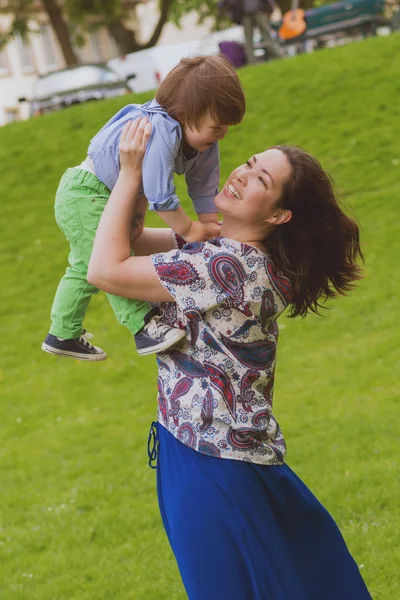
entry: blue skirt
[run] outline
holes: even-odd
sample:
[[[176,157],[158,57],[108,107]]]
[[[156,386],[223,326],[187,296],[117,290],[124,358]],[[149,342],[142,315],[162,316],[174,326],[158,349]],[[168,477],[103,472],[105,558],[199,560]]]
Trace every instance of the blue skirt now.
[[[189,600],[372,600],[369,592],[334,520],[310,491],[288,466],[267,466],[203,455],[180,442],[158,423],[153,425],[150,438],[155,442],[150,457],[154,459],[157,448],[157,487],[160,512]]]

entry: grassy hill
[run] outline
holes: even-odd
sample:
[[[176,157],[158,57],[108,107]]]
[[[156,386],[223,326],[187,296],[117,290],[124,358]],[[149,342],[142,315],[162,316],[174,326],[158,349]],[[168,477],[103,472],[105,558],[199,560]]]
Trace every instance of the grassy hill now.
[[[1,220],[0,227],[1,295],[0,432],[0,595],[3,600],[165,600],[182,600],[186,597],[159,518],[155,489],[155,473],[147,467],[146,441],[150,423],[156,414],[156,371],[154,358],[138,358],[130,334],[118,325],[103,293],[93,299],[85,324],[109,355],[105,363],[90,364],[53,358],[39,350],[49,325],[49,312],[55,289],[66,265],[68,247],[53,218],[54,193],[63,170],[82,161],[90,138],[124,103],[148,100],[150,94],[87,105],[0,129]],[[333,176],[347,206],[361,223],[366,277],[351,296],[332,303],[324,318],[311,316],[304,320],[282,319],[275,399],[275,411],[288,443],[288,461],[335,517],[372,593],[374,600],[398,600],[400,594],[398,578],[399,550],[399,449],[398,404],[399,358],[400,154],[400,34],[245,69],[240,72],[247,96],[248,108],[243,124],[233,129],[221,145],[222,178],[251,155],[277,143],[297,143],[314,153]],[[190,209],[181,180],[177,191]],[[159,225],[156,215],[149,216],[148,224]]]

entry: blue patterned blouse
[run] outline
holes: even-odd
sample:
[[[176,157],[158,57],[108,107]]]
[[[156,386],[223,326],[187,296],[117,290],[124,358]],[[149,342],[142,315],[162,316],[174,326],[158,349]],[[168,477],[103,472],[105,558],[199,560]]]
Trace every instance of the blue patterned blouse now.
[[[285,442],[279,426],[272,413],[274,374],[278,336],[277,319],[292,300],[290,282],[281,274],[277,273],[269,257],[257,248],[229,239],[220,237],[208,242],[191,243],[167,253],[155,254],[151,258],[161,284],[174,298],[175,302],[163,304],[166,323],[187,329],[187,338],[167,352],[158,355],[158,419],[179,440],[203,454],[270,465],[283,463],[286,450]]]

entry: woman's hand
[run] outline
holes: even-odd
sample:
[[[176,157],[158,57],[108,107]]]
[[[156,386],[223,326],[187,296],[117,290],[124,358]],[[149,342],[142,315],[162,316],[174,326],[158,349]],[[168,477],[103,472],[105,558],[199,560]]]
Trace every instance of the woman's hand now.
[[[145,153],[147,143],[150,137],[152,127],[146,116],[127,123],[122,132],[119,145],[120,159],[120,170],[132,174],[141,174],[143,160]]]

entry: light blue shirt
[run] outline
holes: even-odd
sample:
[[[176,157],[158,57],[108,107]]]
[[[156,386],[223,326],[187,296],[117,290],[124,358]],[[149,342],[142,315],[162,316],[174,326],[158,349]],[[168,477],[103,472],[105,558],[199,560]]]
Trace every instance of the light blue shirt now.
[[[154,100],[142,105],[129,104],[118,112],[96,135],[90,142],[88,153],[93,162],[96,175],[110,190],[115,186],[119,172],[119,146],[120,136],[127,121],[146,116],[152,124],[152,132],[147,146],[143,164],[142,189],[148,200],[150,210],[159,211],[176,210],[180,204],[174,183],[174,173],[185,175],[188,192],[197,214],[213,212],[218,212],[213,201],[218,191],[220,162],[218,144],[214,144],[204,152],[197,152],[191,159],[186,159],[182,150],[182,130],[180,125]]]

